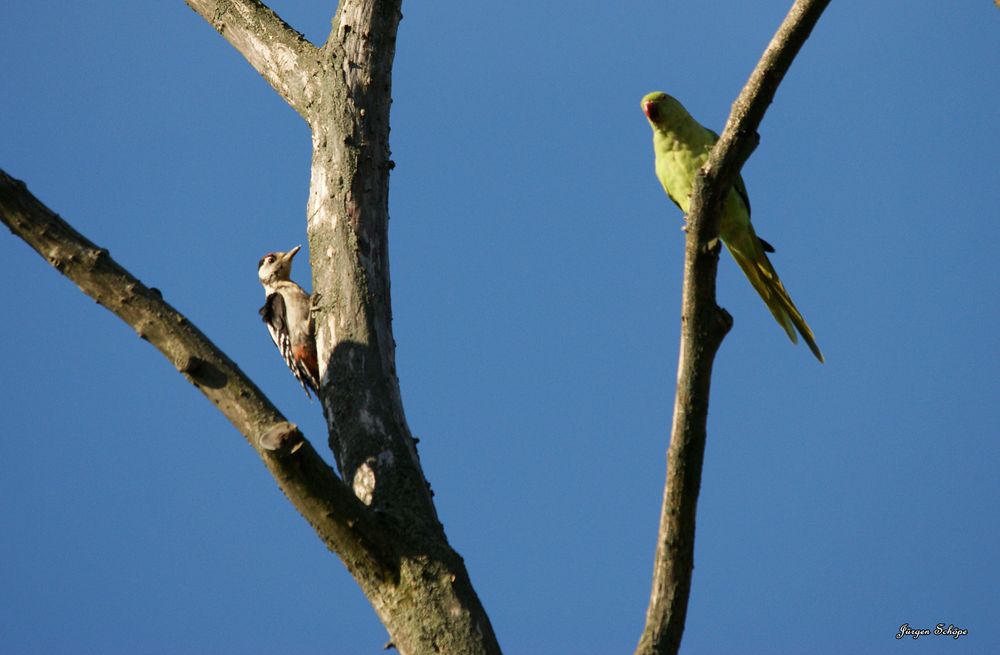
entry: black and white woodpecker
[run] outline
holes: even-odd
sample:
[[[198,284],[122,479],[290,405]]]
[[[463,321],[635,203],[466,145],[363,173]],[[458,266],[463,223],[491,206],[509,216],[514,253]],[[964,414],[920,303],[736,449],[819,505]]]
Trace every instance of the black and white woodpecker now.
[[[311,298],[298,284],[290,280],[292,260],[302,246],[297,246],[287,252],[272,252],[261,258],[258,267],[258,277],[265,290],[266,300],[259,312],[273,340],[287,365],[310,397],[309,391],[318,392],[318,371]]]

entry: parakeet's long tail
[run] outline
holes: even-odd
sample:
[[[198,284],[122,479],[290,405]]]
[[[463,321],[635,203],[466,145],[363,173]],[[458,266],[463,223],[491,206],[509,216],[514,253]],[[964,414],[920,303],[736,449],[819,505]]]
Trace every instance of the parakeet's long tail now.
[[[785,330],[793,343],[797,343],[796,330],[800,333],[812,352],[821,363],[825,360],[815,340],[813,333],[791,299],[766,255],[761,243],[750,226],[750,230],[741,230],[735,235],[724,235],[723,240],[730,252],[753,286],[757,291],[777,321]]]

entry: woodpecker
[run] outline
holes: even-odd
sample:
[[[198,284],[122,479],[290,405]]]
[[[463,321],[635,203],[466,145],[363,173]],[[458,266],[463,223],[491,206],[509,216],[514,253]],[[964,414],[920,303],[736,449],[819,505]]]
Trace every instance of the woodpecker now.
[[[311,398],[310,389],[318,394],[319,380],[316,348],[312,315],[313,307],[310,296],[297,284],[290,280],[292,260],[302,246],[297,246],[287,252],[272,252],[261,258],[258,267],[258,277],[265,290],[266,301],[259,312],[274,342],[286,363],[307,394]]]

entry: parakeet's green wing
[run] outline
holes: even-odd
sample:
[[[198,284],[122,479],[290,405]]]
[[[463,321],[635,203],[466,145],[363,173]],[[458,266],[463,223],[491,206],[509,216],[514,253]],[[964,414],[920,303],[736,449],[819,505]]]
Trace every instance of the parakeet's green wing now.
[[[742,200],[746,208],[749,217],[751,214],[751,207],[748,194],[745,184],[741,175],[739,175],[734,186],[734,188]],[[720,136],[714,131],[706,128],[713,136],[713,144],[717,142]]]
[[[751,208],[747,189],[741,175],[739,175],[734,186],[734,188],[746,207],[748,217],[751,213]]]

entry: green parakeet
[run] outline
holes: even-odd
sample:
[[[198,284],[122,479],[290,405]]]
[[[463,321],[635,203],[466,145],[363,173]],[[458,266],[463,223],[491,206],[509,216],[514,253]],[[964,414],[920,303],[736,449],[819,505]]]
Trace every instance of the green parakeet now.
[[[676,99],[662,92],[647,94],[641,101],[642,109],[652,127],[656,174],[668,197],[687,215],[696,173],[706,161],[719,135],[697,122]],[[823,356],[809,327],[789,296],[766,254],[775,251],[768,243],[757,237],[750,220],[750,204],[745,184],[740,176],[726,197],[720,223],[720,236],[723,242],[780,325],[784,328],[793,343],[797,342],[796,329],[800,333],[818,360],[823,363]]]

